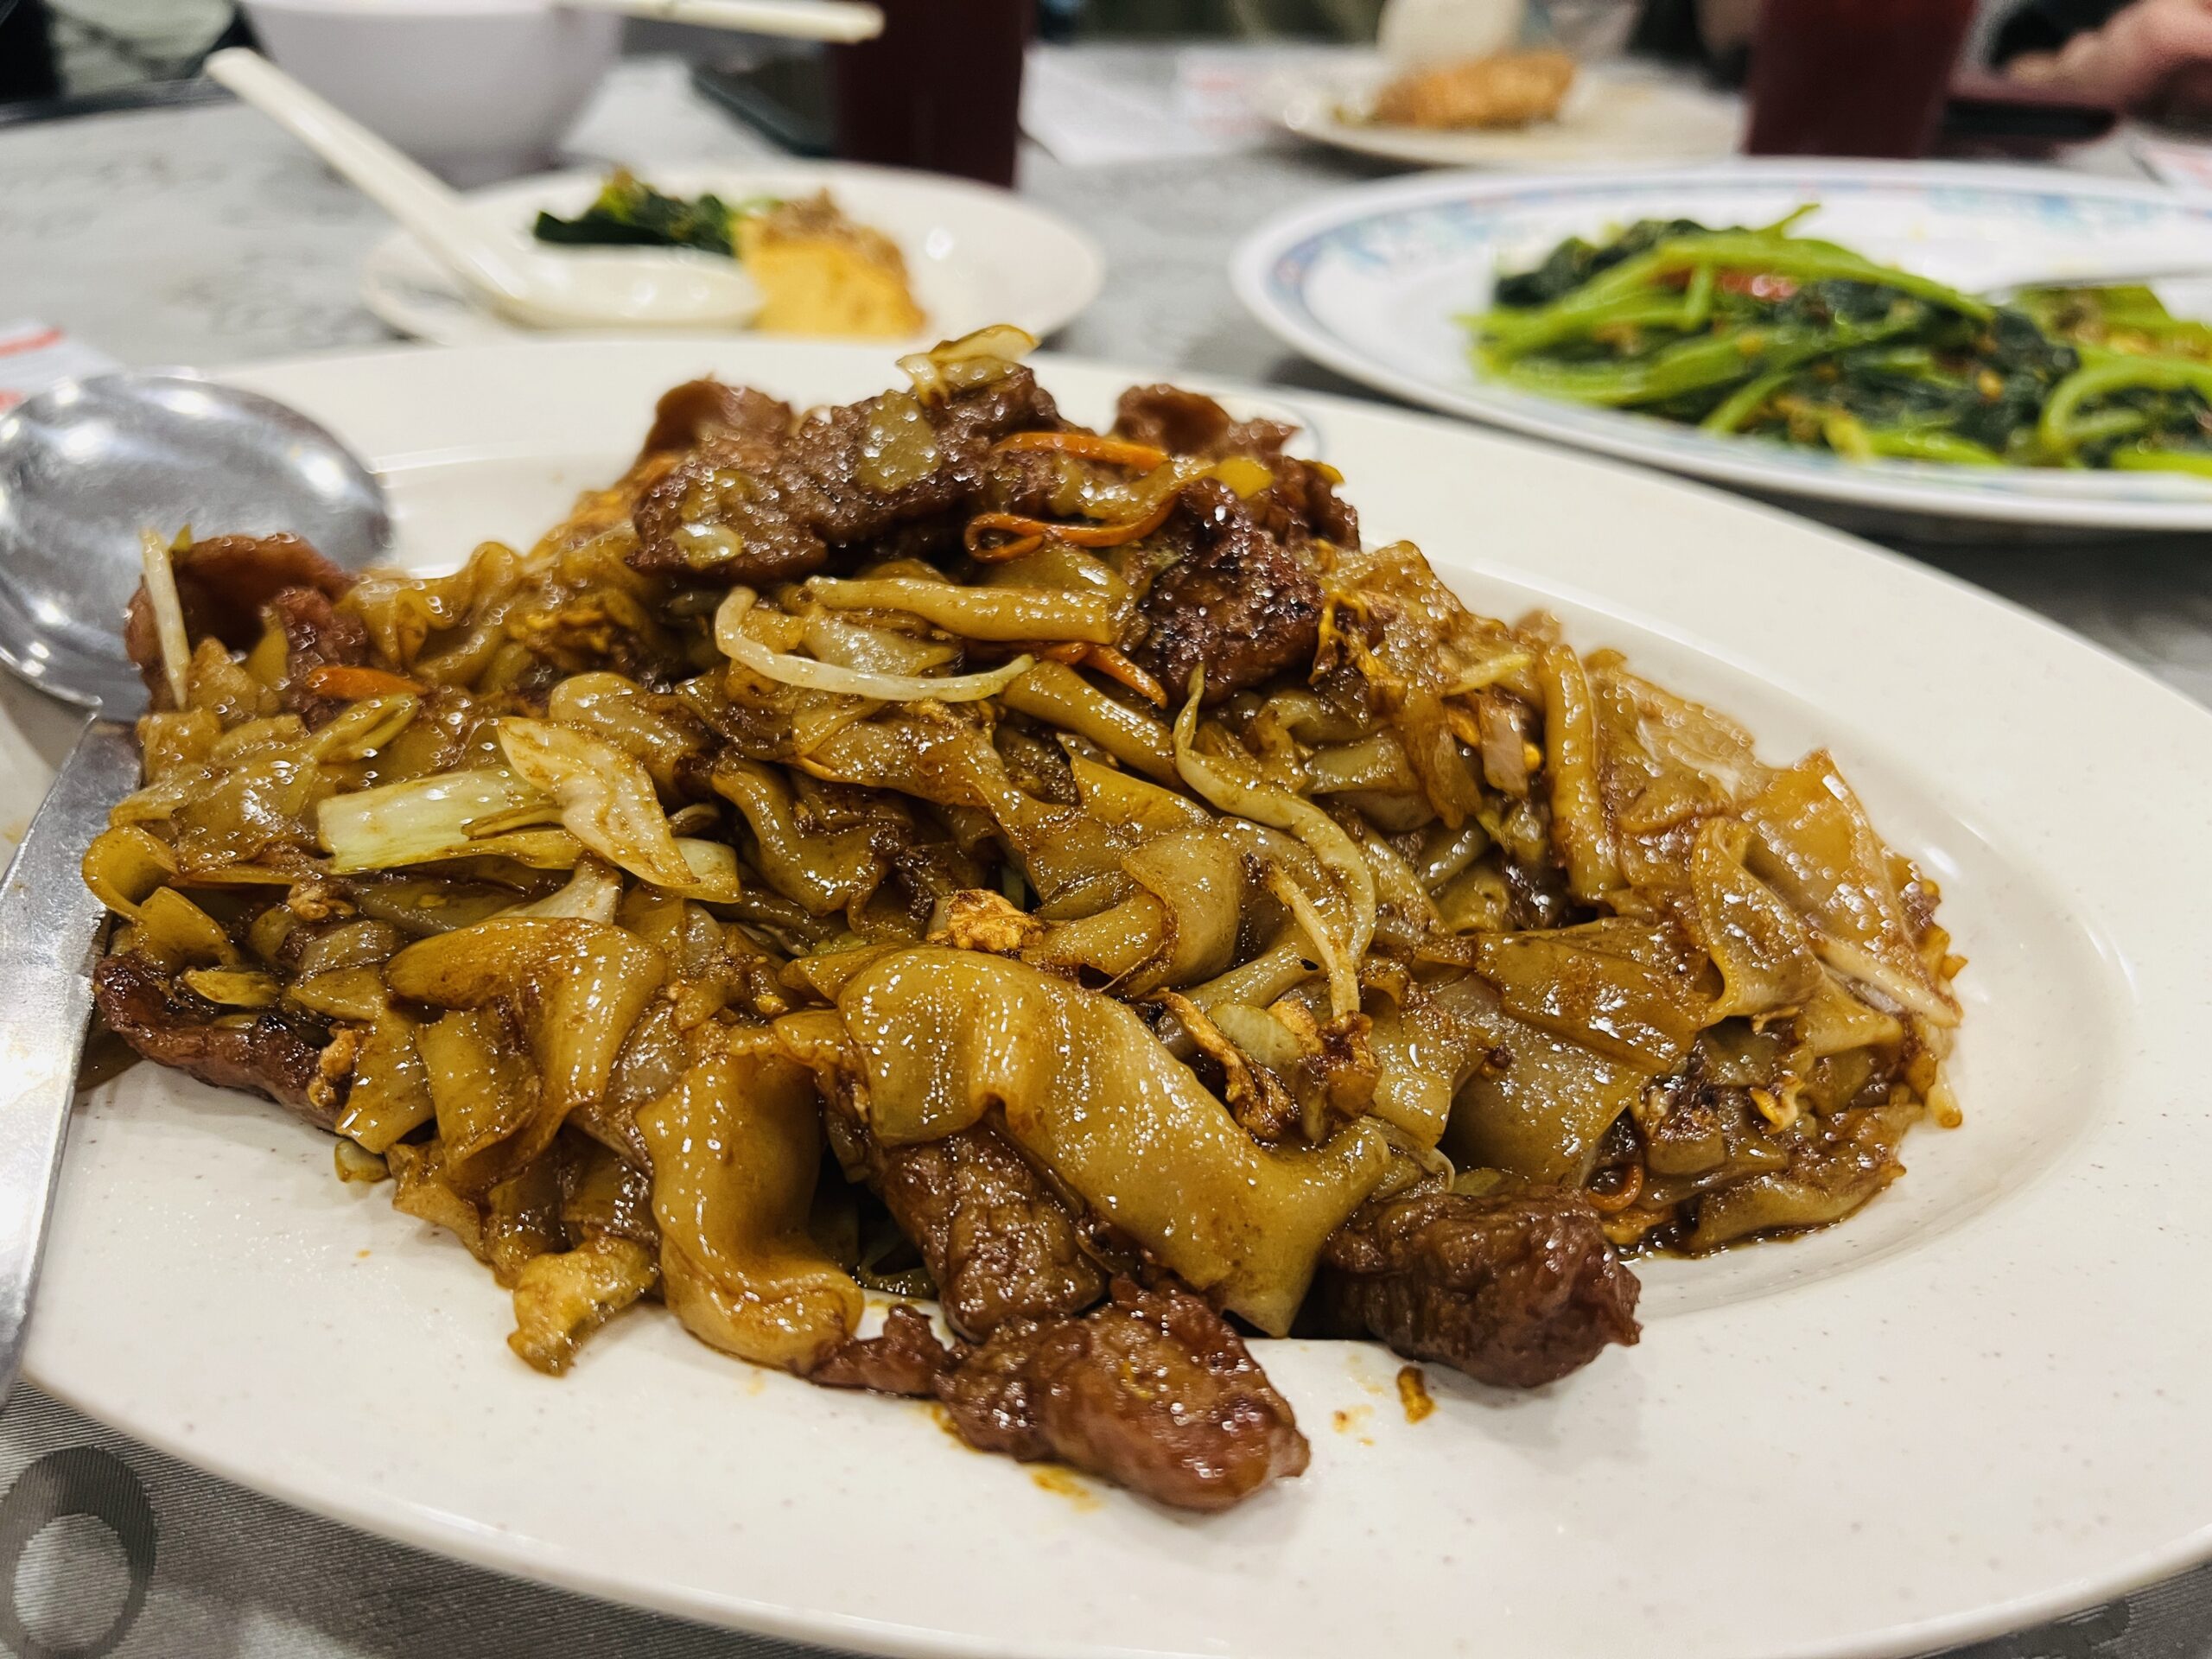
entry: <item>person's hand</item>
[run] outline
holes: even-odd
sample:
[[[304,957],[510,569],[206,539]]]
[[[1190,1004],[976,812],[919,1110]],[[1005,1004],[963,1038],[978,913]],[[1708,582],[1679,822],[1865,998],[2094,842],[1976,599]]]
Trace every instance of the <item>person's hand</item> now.
[[[2030,54],[2012,60],[2006,72],[2017,80],[2124,109],[2185,107],[2199,111],[2212,110],[2212,0],[2138,0],[2101,29],[2075,37],[2056,54]]]

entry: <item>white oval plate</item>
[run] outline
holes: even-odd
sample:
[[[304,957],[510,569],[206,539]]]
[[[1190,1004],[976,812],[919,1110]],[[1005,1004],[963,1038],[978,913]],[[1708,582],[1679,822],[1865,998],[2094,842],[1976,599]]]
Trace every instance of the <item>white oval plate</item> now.
[[[1297,404],[1378,539],[1414,537],[1474,605],[1505,615],[1548,606],[1583,646],[1619,645],[1648,673],[1749,719],[1775,757],[1830,744],[1887,832],[1942,879],[1970,1008],[1955,1071],[1967,1127],[1911,1137],[1909,1176],[1843,1228],[1704,1262],[1648,1263],[1645,1339],[1544,1392],[1509,1395],[1430,1367],[1436,1412],[1409,1426],[1392,1387],[1397,1360],[1363,1344],[1262,1344],[1315,1445],[1313,1470],[1225,1517],[1178,1516],[1097,1486],[1076,1499],[953,1442],[919,1407],[817,1389],[709,1352],[655,1308],[618,1320],[559,1382],[528,1371],[505,1348],[508,1300],[456,1244],[332,1177],[330,1143],[264,1103],[142,1066],[93,1093],[76,1117],[28,1367],[39,1385],[149,1444],[342,1521],[491,1566],[697,1618],[881,1654],[1035,1659],[1479,1654],[1489,1659],[1778,1659],[1903,1654],[2026,1624],[2187,1563],[2212,1547],[2212,1314],[2198,1276],[2212,1243],[2212,1145],[2201,1127],[2212,894],[2194,874],[2212,814],[2212,717],[2078,639],[1959,584],[1805,523],[1662,479],[1436,421],[1317,397]],[[322,418],[388,472],[410,561],[449,564],[480,536],[525,539],[626,460],[659,390],[709,368],[801,400],[849,399],[888,382],[886,354],[862,347],[666,340],[376,354],[240,369],[230,377]],[[1099,419],[1120,387],[1164,373],[1045,359],[1039,372],[1077,417]],[[40,781],[0,741],[0,779],[28,800]]]
[[[1264,326],[1306,355],[1353,378],[1415,403],[1656,467],[1764,493],[1922,517],[2086,528],[2212,530],[2212,483],[2180,475],[1954,467],[1886,461],[1866,464],[1758,440],[1712,437],[1653,416],[1578,406],[1488,382],[1474,368],[1459,316],[1488,309],[1497,274],[1532,265],[1567,235],[1598,236],[1643,218],[1688,217],[1716,226],[1770,224],[1808,201],[1821,204],[1808,231],[1972,290],[2045,274],[2057,280],[2134,269],[2165,269],[2199,256],[2212,274],[2212,200],[2187,198],[2158,187],[2040,170],[1957,165],[1774,161],[1701,169],[1541,179],[1433,175],[1355,188],[1285,213],[1253,234],[1235,255],[1233,277],[1239,297]],[[2185,309],[2212,304],[2212,283],[2160,289]]]
[[[1391,73],[1374,54],[1331,54],[1320,60],[1285,69],[1265,83],[1256,100],[1262,111],[1301,137],[1357,153],[1428,168],[1531,169],[1620,168],[1625,157],[1640,165],[1685,165],[1718,161],[1737,152],[1745,116],[1740,99],[1708,89],[1679,71],[1624,60],[1582,66],[1556,119],[1511,130],[1443,131],[1374,124],[1363,118]]]
[[[637,167],[638,175],[666,193],[690,197],[710,191],[732,202],[761,195],[791,197],[828,189],[849,218],[888,234],[905,255],[913,293],[928,318],[919,344],[957,337],[994,322],[1013,321],[1041,338],[1071,321],[1096,298],[1104,282],[1105,256],[1094,240],[1070,223],[1006,191],[938,175],[852,164],[793,162],[753,165]],[[545,337],[486,306],[448,273],[410,234],[400,229],[372,247],[362,268],[361,301],[380,320],[404,334],[437,344],[471,345]],[[604,180],[605,168],[534,176],[469,193],[468,200],[486,228],[525,242],[541,208],[569,218],[588,205]]]

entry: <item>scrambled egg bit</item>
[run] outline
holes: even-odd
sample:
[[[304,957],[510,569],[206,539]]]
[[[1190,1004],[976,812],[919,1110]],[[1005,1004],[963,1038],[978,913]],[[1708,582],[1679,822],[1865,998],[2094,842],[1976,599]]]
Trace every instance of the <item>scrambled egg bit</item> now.
[[[765,297],[754,327],[767,333],[902,339],[921,332],[927,319],[910,292],[905,261],[898,246],[881,232],[851,221],[824,193],[781,205],[743,220],[738,227],[738,252]]]

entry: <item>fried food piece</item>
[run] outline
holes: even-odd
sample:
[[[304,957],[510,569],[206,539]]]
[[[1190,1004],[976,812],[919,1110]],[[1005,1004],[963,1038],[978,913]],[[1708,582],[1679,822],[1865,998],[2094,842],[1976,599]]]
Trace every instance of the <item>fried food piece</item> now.
[[[1281,458],[1285,445],[1298,429],[1288,423],[1266,419],[1236,423],[1218,402],[1205,394],[1164,384],[1128,389],[1119,398],[1112,433],[1116,437],[1158,448],[1173,454],[1217,459],[1232,454],[1272,461]]]
[[[1557,1380],[1592,1361],[1609,1342],[1633,1345],[1640,1332],[1633,1313],[1641,1287],[1617,1257],[1586,1196],[1564,1188],[1533,1185],[1478,1196],[1434,1191],[1368,1205],[1331,1240],[1308,1313],[1331,1332],[1377,1337],[1403,1356],[1448,1363],[1481,1382],[1529,1389]]]
[[[1118,400],[1112,435],[1117,438],[1156,447],[1172,454],[1217,461],[1230,456],[1261,461],[1274,476],[1273,486],[1246,499],[1255,523],[1278,538],[1296,546],[1319,538],[1345,549],[1358,549],[1360,537],[1357,512],[1336,493],[1340,478],[1332,469],[1287,454],[1284,448],[1299,429],[1293,424],[1262,417],[1236,422],[1218,402],[1203,394],[1164,384],[1128,389]]]
[[[1119,1278],[1109,1303],[1082,1319],[1010,1322],[936,1381],[936,1390],[962,1437],[980,1450],[1002,1452],[1023,1462],[1057,1459],[1173,1507],[1211,1512],[1230,1508],[1277,1478],[1299,1475],[1307,1465],[1311,1451],[1287,1402],[1275,1391],[1236,1331],[1205,1300],[1172,1283],[1149,1291]]]
[[[309,728],[320,726],[343,710],[348,698],[322,694],[316,671],[334,668],[358,668],[369,664],[371,647],[366,628],[357,616],[334,609],[330,597],[319,587],[300,586],[281,589],[264,608],[264,622],[282,632],[286,642],[284,671],[277,690],[284,708],[300,715]]]
[[[1411,72],[1388,84],[1376,97],[1371,119],[1375,124],[1435,130],[1502,129],[1521,127],[1554,118],[1574,80],[1578,67],[1573,57],[1554,49],[1509,53]]]
[[[906,338],[921,331],[927,317],[912,298],[903,255],[888,236],[847,219],[826,192],[790,201],[739,222],[739,255],[761,289],[764,302],[753,326],[763,333],[869,338]]]
[[[659,1272],[656,1250],[633,1239],[601,1233],[591,1235],[573,1249],[539,1255],[524,1265],[515,1281],[513,1300],[517,1328],[507,1338],[512,1350],[536,1370],[554,1376],[569,1370],[583,1342],[612,1318],[657,1286]]]

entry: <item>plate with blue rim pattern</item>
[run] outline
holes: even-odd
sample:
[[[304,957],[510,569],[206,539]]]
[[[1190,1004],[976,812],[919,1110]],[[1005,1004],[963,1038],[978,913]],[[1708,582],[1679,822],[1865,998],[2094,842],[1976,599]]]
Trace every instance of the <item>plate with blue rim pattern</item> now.
[[[1784,160],[1690,169],[1542,177],[1434,174],[1355,188],[1300,207],[1264,225],[1239,248],[1232,270],[1238,296],[1267,328],[1315,361],[1394,397],[1575,447],[1771,496],[1921,520],[1960,520],[2071,530],[2212,531],[2212,480],[2183,475],[1876,461],[1868,463],[1752,437],[1713,436],[1658,417],[1569,404],[1486,380],[1472,360],[1463,316],[1487,309],[1497,276],[1530,267],[1570,234],[1595,238],[1643,219],[1690,218],[1715,226],[1769,224],[1810,204],[1803,231],[1973,291],[2034,280],[2069,281],[2203,262],[2207,279],[2159,283],[2160,295],[2181,315],[2212,315],[2212,201],[2148,184],[2038,169],[1972,165]]]

